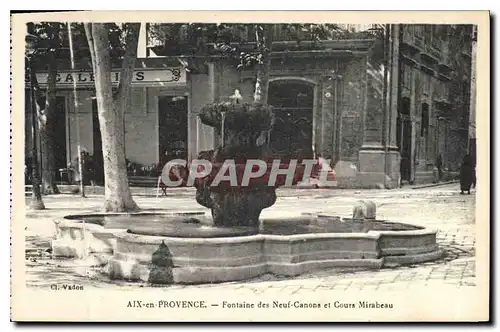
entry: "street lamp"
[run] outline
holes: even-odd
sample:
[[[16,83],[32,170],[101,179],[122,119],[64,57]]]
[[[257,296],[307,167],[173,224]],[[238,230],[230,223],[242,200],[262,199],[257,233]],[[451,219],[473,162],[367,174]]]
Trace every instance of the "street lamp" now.
[[[25,38],[26,42],[26,52],[25,56],[27,60],[30,86],[30,102],[32,116],[31,120],[32,130],[32,200],[30,206],[31,209],[36,210],[46,209],[42,200],[40,187],[39,166],[38,158],[37,135],[38,135],[37,128],[37,110],[35,98],[36,98],[34,87],[35,74],[33,71],[32,60],[37,50],[37,44],[38,38],[28,33]]]

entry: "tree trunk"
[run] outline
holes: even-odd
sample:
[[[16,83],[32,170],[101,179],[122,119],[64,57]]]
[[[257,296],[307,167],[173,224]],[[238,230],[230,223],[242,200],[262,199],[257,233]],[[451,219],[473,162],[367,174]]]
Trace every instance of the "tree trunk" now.
[[[105,196],[104,211],[109,212],[120,212],[135,211],[139,209],[132,197],[128,183],[125,160],[124,145],[123,111],[127,104],[130,91],[129,87],[132,77],[130,72],[135,64],[135,58],[132,65],[129,64],[130,60],[124,58],[117,101],[114,100],[111,78],[111,61],[108,36],[109,30],[105,24],[99,23],[86,23],[85,28],[91,54],[95,79],[96,94],[100,127],[102,138],[105,184]],[[136,53],[137,42],[133,53]],[[128,49],[134,45],[127,45]]]
[[[37,99],[38,85],[35,72],[33,70],[33,66],[30,59],[28,62],[28,67],[30,78],[30,99],[31,115],[32,137],[32,149],[31,153],[32,167],[32,199],[29,207],[34,210],[42,210],[46,208],[43,202],[40,188],[39,165],[37,142],[38,130],[38,112]]]
[[[254,95],[254,103],[266,104],[268,99],[269,77],[269,72],[271,64],[271,60],[270,56],[272,45],[272,41],[273,25],[268,24],[264,24],[262,36],[264,39],[262,44],[263,48],[261,52],[262,56],[262,63],[258,65],[257,71],[255,88]]]
[[[58,188],[55,182],[55,176],[54,153],[58,153],[54,151],[54,127],[55,125],[53,117],[56,110],[56,88],[57,62],[54,50],[47,53],[48,72],[46,98],[45,105],[40,105],[43,109],[40,124],[41,152],[42,175],[41,173],[42,183],[42,190],[44,194],[58,194],[59,192]]]

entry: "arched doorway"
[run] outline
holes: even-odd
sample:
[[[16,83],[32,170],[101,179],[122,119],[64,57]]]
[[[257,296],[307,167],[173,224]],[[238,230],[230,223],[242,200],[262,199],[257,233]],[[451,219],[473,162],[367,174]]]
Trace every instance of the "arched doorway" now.
[[[270,136],[270,146],[276,155],[281,157],[300,158],[312,158],[313,154],[312,146],[313,144],[313,119],[314,97],[314,88],[312,84],[305,82],[290,80],[279,80],[270,82],[269,86],[268,103],[274,107],[275,124]]]

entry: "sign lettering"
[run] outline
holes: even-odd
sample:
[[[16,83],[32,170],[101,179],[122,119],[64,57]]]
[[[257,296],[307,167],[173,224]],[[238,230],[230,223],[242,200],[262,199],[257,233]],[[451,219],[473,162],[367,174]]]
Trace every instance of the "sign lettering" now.
[[[166,68],[168,69],[156,70],[135,70],[132,79],[132,85],[157,86],[166,86],[174,84],[182,84],[186,83],[186,71],[182,68]],[[56,80],[56,85],[60,87],[72,87],[75,81],[77,86],[93,86],[95,83],[95,76],[93,72],[87,72],[63,72],[57,73]],[[39,86],[45,86],[47,83],[47,78],[48,74],[44,72],[45,73],[36,73]],[[112,84],[116,86],[119,82],[120,78],[120,71],[112,71],[111,77]],[[29,85],[29,76],[25,76],[25,83]]]

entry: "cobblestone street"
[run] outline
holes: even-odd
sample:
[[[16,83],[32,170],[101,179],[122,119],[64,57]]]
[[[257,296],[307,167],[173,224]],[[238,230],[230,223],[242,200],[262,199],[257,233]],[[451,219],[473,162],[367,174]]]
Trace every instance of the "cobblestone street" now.
[[[233,290],[243,294],[259,294],[278,293],[286,295],[299,295],[322,290],[395,290],[444,284],[456,287],[470,287],[475,285],[475,195],[459,195],[458,184],[450,184],[440,186],[416,189],[404,188],[397,190],[304,190],[282,189],[278,194],[278,200],[274,206],[265,210],[265,214],[283,213],[318,212],[334,213],[348,218],[357,199],[372,199],[377,205],[377,219],[406,222],[438,229],[438,241],[445,253],[440,260],[421,264],[375,270],[330,269],[307,274],[291,279],[285,279],[270,275],[265,275],[249,281],[191,286],[179,285],[168,286],[168,290],[185,291],[192,289]],[[111,281],[96,268],[85,267],[72,260],[52,260],[47,252],[55,230],[52,220],[69,214],[98,211],[103,197],[90,195],[86,198],[68,195],[44,197],[47,211],[27,212],[26,224],[27,282],[28,286],[45,288],[54,283],[70,283],[82,285],[86,288],[96,288],[149,287],[145,284]],[[134,197],[142,209],[159,209],[171,211],[205,211],[194,200],[194,191],[190,189],[177,189],[165,197],[142,195]]]

